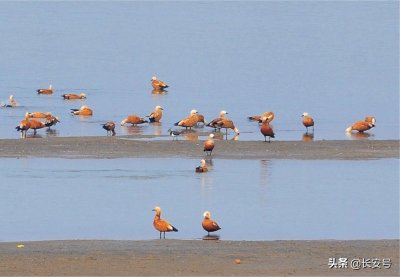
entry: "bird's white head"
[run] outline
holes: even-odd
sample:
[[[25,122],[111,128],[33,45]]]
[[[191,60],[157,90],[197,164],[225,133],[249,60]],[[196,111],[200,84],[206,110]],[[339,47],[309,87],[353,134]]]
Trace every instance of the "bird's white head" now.
[[[155,107],[156,110],[163,110],[163,108],[162,107],[158,105],[158,106]]]
[[[310,115],[306,112],[305,111],[302,115],[303,117],[308,116]]]
[[[210,138],[214,138],[214,134],[210,134],[209,137]]]
[[[198,111],[194,109],[192,110],[191,110],[190,114],[193,115],[198,113]]]
[[[153,81],[157,80],[157,78],[158,77],[154,76],[150,79]]]
[[[203,214],[203,217],[206,218],[210,218],[211,216],[210,212],[209,211],[205,211]]]

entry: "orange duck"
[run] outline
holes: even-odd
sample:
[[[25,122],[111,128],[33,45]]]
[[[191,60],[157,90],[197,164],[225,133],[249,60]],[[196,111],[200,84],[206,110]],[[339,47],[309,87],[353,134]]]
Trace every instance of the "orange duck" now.
[[[220,110],[219,116],[220,117],[216,118],[209,122],[206,126],[211,127],[215,129],[219,128],[218,127],[217,125],[216,127],[216,122],[218,122],[222,120],[223,119],[225,119],[226,115],[227,113],[228,115],[227,111],[223,110],[221,112]]]
[[[53,89],[52,84],[51,86],[50,84],[48,88],[37,89],[37,93],[40,94],[53,94]]]
[[[151,80],[152,88],[153,86],[154,90],[159,91],[163,90],[169,87],[166,83],[156,78],[158,77],[154,76],[153,76]]]
[[[198,114],[197,110],[192,110],[191,109],[190,116],[179,121],[174,124],[175,126],[179,126],[184,127],[187,129],[189,128],[190,129],[196,125],[198,121]]]
[[[161,234],[164,233],[164,240],[165,238],[165,234],[166,232],[170,232],[172,231],[177,232],[178,230],[166,220],[160,218],[161,212],[161,208],[157,206],[152,210],[155,211],[155,216],[153,221],[153,225],[156,230],[160,232],[160,240],[161,238]]]
[[[314,121],[312,117],[306,112],[305,111],[302,115],[303,119],[302,122],[303,124],[306,128],[306,133],[308,133],[308,127],[312,127],[312,131],[314,132]]]
[[[358,121],[351,126],[346,129],[346,132],[351,132],[354,130],[359,132],[363,132],[375,127],[375,123],[376,121],[375,117],[371,116],[367,116],[364,121]]]
[[[28,112],[28,117],[31,118],[46,118],[52,115],[50,112],[45,113],[43,112],[30,112],[29,114]]]
[[[28,130],[29,130],[31,125],[29,120],[28,113],[27,114],[26,112],[25,117],[22,121],[20,121],[19,125],[15,127],[16,130],[21,132],[21,138],[26,138],[27,129]]]
[[[148,121],[144,119],[144,118],[137,115],[131,114],[133,115],[128,115],[128,117],[122,120],[120,124],[122,126],[129,123],[130,124],[132,124],[134,126],[139,124],[148,123]]]
[[[201,165],[197,167],[196,166],[195,172],[199,173],[203,173],[208,171],[207,164],[206,166],[206,162],[203,158],[201,161]]]
[[[79,109],[71,109],[71,113],[74,115],[87,116],[92,116],[93,114],[93,110],[87,106],[85,105],[84,105]]]
[[[161,119],[163,114],[163,108],[160,106],[156,106],[152,113],[148,116],[149,118],[149,122],[151,123],[156,122],[160,122]]]
[[[261,115],[257,115],[248,117],[249,120],[254,121],[258,121],[260,123],[262,122],[262,118],[265,117],[266,117],[266,121],[267,123],[271,122],[274,118],[274,113],[272,112],[265,112],[265,113]]]
[[[270,141],[271,136],[273,139],[275,136],[274,132],[271,126],[272,125],[269,125],[267,117],[263,117],[262,120],[262,124],[260,128],[260,131],[264,137],[266,143],[266,139],[267,135],[269,137],[269,141],[267,142],[271,142]]]
[[[204,146],[203,151],[206,152],[207,155],[211,155],[211,154],[213,150],[215,145],[214,138],[214,134],[210,134],[208,140],[207,139],[204,143]]]
[[[208,232],[208,236],[210,236],[209,232],[214,232],[219,230],[221,229],[217,223],[217,222],[211,219],[211,215],[209,211],[205,211],[203,214],[204,219],[203,217],[202,225],[203,229]]]
[[[86,94],[84,93],[77,94],[71,93],[67,94],[64,94],[60,96],[64,98],[62,99],[69,100],[82,99],[86,99]]]

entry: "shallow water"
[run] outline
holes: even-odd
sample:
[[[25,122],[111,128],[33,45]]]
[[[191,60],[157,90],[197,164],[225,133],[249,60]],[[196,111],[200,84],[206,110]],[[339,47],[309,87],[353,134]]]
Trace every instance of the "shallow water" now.
[[[193,171],[199,160],[187,159],[107,159],[85,160],[41,158],[24,158],[20,159],[0,159],[0,169],[2,180],[0,187],[0,241],[67,239],[126,239],[130,240],[157,239],[159,233],[152,228],[153,208],[158,205],[163,209],[162,217],[166,218],[178,229],[179,233],[168,233],[166,238],[187,239],[199,239],[206,235],[200,224],[204,210],[209,210],[223,229],[216,233],[224,240],[349,239],[380,239],[399,238],[399,159],[358,161],[240,160],[226,160],[212,159],[209,173],[197,174]]]
[[[157,105],[164,106],[165,112],[161,126],[117,127],[118,135],[153,134],[165,134],[174,123],[188,115],[191,109],[197,109],[209,121],[217,116],[220,110],[227,110],[241,132],[239,140],[262,140],[257,124],[247,121],[246,117],[269,111],[275,111],[274,129],[278,140],[302,140],[305,130],[300,122],[302,113],[308,111],[316,121],[315,140],[328,139],[353,139],[361,137],[346,136],[343,129],[370,114],[377,117],[377,126],[368,133],[366,139],[399,139],[399,104],[398,2],[336,2],[314,1],[298,3],[294,1],[172,2],[103,1],[99,2],[0,2],[0,31],[2,35],[0,73],[0,102],[5,103],[9,95],[13,94],[21,106],[14,109],[0,108],[0,138],[18,138],[19,134],[14,129],[27,111],[51,112],[60,117],[61,122],[52,133],[39,129],[38,136],[84,136],[105,134],[99,124],[109,120],[119,122],[130,113],[146,116]],[[166,94],[153,94],[149,80],[154,74],[171,85]],[[70,109],[80,107],[83,103],[94,108],[94,117],[78,118],[70,115]],[[88,97],[85,101],[65,101],[59,96],[65,92],[85,92]],[[52,96],[37,95],[35,89],[54,85],[55,92]]]

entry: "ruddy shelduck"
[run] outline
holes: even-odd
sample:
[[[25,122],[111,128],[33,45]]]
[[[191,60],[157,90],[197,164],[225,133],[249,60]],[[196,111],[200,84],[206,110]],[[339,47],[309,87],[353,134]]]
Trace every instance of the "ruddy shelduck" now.
[[[198,111],[193,109],[190,113],[190,116],[179,121],[174,124],[175,126],[179,126],[184,127],[187,129],[189,128],[190,129],[196,125],[198,121],[198,116],[197,118],[198,112]]]
[[[160,122],[161,119],[163,115],[163,109],[160,105],[156,106],[152,112],[148,117],[149,117],[149,122],[151,123],[156,122]]]
[[[179,230],[177,229],[167,221],[163,219],[161,219],[161,208],[157,206],[152,210],[155,211],[155,216],[153,221],[153,225],[156,230],[160,232],[160,240],[161,238],[161,234],[164,233],[164,240],[165,238],[165,233],[173,231],[176,232]]]
[[[211,155],[213,150],[215,146],[214,138],[214,134],[210,134],[209,137],[204,143],[203,151],[206,152],[207,155]]]
[[[37,132],[37,129],[41,129],[47,127],[46,124],[38,120],[34,119],[31,119],[29,120],[30,124],[30,129],[33,129],[34,131],[34,136]]]
[[[50,84],[48,88],[37,89],[37,93],[40,94],[52,94],[54,90],[51,84]]]
[[[265,117],[266,117],[266,122],[269,123],[274,119],[274,113],[272,112],[265,112],[265,113],[261,115],[257,115],[248,117],[249,120],[254,121],[258,121],[260,123],[262,122],[262,118]]]
[[[266,121],[268,121],[267,117],[262,117],[262,123],[260,129],[261,134],[264,136],[265,141],[266,143],[266,138],[268,135],[269,139],[268,141],[269,143],[271,138],[275,138],[275,135],[271,125]]]
[[[238,134],[240,133],[238,129],[235,126],[234,122],[232,120],[225,118],[221,120],[214,123],[214,126],[218,126],[216,127],[220,129],[222,128],[226,130],[226,134],[227,136],[228,129],[232,129],[236,134]]]
[[[203,214],[203,218],[202,225],[203,229],[208,232],[208,236],[210,236],[210,232],[214,232],[217,231],[221,229],[217,223],[217,222],[211,219],[211,215],[209,211],[205,211]]]
[[[26,134],[28,130],[29,130],[31,125],[29,120],[28,113],[26,113],[24,119],[20,121],[19,125],[15,127],[16,130],[21,132],[21,138],[26,138]]]
[[[303,119],[302,120],[303,125],[306,127],[306,133],[308,133],[308,128],[311,127],[312,127],[312,131],[314,132],[314,121],[312,117],[306,112],[305,111],[302,115]]]
[[[166,83],[160,80],[155,76],[154,75],[151,79],[151,83],[153,88],[158,91],[161,90],[163,90],[169,87]]]
[[[115,128],[115,123],[111,121],[109,121],[104,124],[102,124],[102,128],[106,130],[107,131],[107,135],[112,134],[110,135],[114,136],[116,135]]]
[[[92,116],[93,114],[93,110],[87,106],[86,105],[82,105],[80,109],[71,109],[71,113],[74,115],[87,116]]]
[[[29,118],[46,118],[52,115],[50,112],[45,112],[47,113],[41,112],[29,112],[28,115]]]
[[[203,123],[202,124],[203,127],[206,123],[204,115],[200,114],[197,114],[197,125],[199,125],[199,123]]]
[[[196,167],[195,172],[199,173],[203,173],[208,171],[208,170],[205,159],[202,159],[201,162],[200,166]]]
[[[130,114],[132,115],[128,115],[126,118],[121,121],[120,125],[122,126],[126,124],[130,124],[134,126],[137,125],[145,123],[146,123],[150,122],[144,119],[144,118],[134,114]]]
[[[207,124],[206,126],[211,127],[215,129],[219,128],[220,127],[216,126],[216,122],[222,121],[221,120],[226,118],[226,114],[228,114],[227,111],[223,110],[221,112],[220,110],[219,117],[214,119]]]
[[[86,99],[86,94],[84,93],[77,94],[73,93],[67,93],[69,94],[64,94],[60,96],[64,98],[62,99],[68,100],[85,99]]]
[[[49,130],[50,128],[50,127],[55,125],[60,122],[59,118],[50,114],[51,115],[46,116],[45,125],[46,126],[47,126]]]
[[[354,130],[359,132],[363,132],[375,127],[376,120],[375,117],[371,116],[367,116],[364,121],[358,121],[356,122],[351,126],[346,129],[346,132],[351,132]]]

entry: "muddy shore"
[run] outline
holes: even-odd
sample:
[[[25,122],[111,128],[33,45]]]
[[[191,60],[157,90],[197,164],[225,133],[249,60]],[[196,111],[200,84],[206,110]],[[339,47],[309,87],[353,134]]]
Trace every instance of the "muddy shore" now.
[[[26,276],[30,275],[53,276],[170,276],[278,276],[288,275],[341,276],[399,276],[399,240],[358,241],[265,241],[261,242],[227,241],[188,241],[167,239],[165,240],[135,241],[68,241],[16,242],[0,243],[0,276]],[[352,260],[377,259],[382,263],[372,270],[372,263],[358,269],[351,265]],[[347,258],[347,268],[329,268],[329,258]],[[390,268],[385,268],[383,259],[390,259]],[[235,263],[236,259],[240,259],[240,263]],[[24,248],[18,248],[22,243]]]
[[[168,157],[197,158],[203,157],[203,141],[190,141],[184,140],[172,141],[168,138],[164,140],[154,140],[143,138],[134,139],[130,137],[56,137],[56,138],[0,139],[0,157],[47,157],[70,158],[122,158],[151,157],[164,158]],[[217,140],[213,154],[213,158],[228,159],[356,159],[366,159],[399,158],[399,140],[325,141],[304,142],[300,141],[274,141],[270,143],[261,141],[235,141]]]

